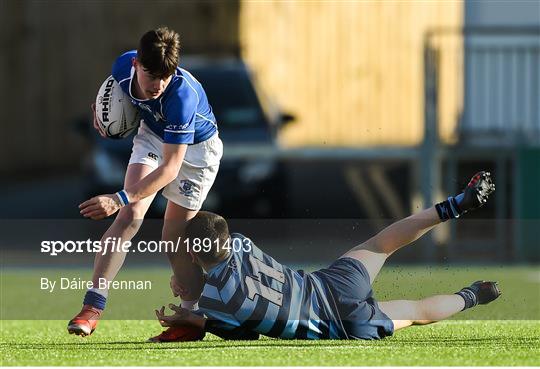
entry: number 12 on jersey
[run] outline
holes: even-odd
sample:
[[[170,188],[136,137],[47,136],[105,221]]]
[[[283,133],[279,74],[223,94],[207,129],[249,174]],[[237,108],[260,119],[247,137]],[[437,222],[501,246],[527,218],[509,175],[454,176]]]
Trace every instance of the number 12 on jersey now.
[[[248,296],[252,301],[256,295],[259,295],[273,303],[279,306],[282,306],[283,298],[283,294],[280,292],[262,284],[260,280],[260,277],[263,274],[283,284],[285,281],[285,277],[283,273],[265,264],[250,254],[249,258],[254,274],[259,277],[259,279],[256,279],[249,276],[245,276],[245,281],[248,291]]]

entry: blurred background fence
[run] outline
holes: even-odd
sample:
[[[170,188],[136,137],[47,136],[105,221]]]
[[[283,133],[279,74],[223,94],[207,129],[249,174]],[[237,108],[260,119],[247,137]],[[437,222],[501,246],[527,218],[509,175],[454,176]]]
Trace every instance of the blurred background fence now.
[[[206,206],[230,217],[329,218],[364,218],[368,235],[389,222],[457,191],[477,169],[489,169],[495,176],[497,188],[495,200],[469,218],[475,221],[448,225],[424,240],[423,251],[402,252],[404,260],[485,260],[487,255],[495,261],[538,261],[540,256],[536,230],[540,225],[540,201],[536,193],[540,185],[540,4],[535,1],[430,1],[284,2],[220,1],[28,1],[5,0],[1,2],[0,73],[3,86],[0,93],[5,112],[0,149],[0,165],[3,191],[0,197],[3,218],[77,217],[75,205],[102,188],[89,186],[87,166],[109,167],[110,178],[122,177],[123,169],[109,164],[113,143],[104,143],[80,129],[90,124],[90,106],[100,82],[108,75],[115,56],[134,47],[143,31],[166,24],[181,34],[184,55],[203,55],[206,60],[220,61],[220,70],[235,70],[246,78],[264,112],[269,138],[264,144],[247,134],[224,130],[225,156],[219,178]],[[240,95],[240,77],[219,80],[210,78],[205,86],[216,85],[213,106],[234,104],[225,95]],[[249,197],[231,200],[230,187]],[[246,110],[236,109],[232,117],[245,117]],[[269,112],[280,112],[276,121]],[[217,120],[227,121],[225,114]]]
[[[425,133],[420,162],[422,175],[422,193],[425,203],[431,203],[445,193],[452,193],[459,190],[455,178],[464,178],[464,169],[473,170],[474,164],[489,168],[496,175],[498,188],[492,205],[495,221],[469,228],[453,223],[434,234],[447,243],[452,259],[461,254],[484,254],[491,249],[494,257],[504,260],[517,258],[523,260],[538,253],[532,231],[534,223],[528,215],[538,213],[539,200],[534,192],[540,185],[539,177],[540,167],[540,117],[539,96],[540,26],[503,26],[471,27],[459,29],[431,29],[426,35],[424,46],[426,88]],[[462,108],[449,125],[444,122],[444,111],[448,108],[447,97],[442,91],[452,90],[457,80],[462,86],[458,100],[462,101]],[[448,65],[454,66],[457,73],[451,78],[447,75]]]
[[[10,111],[4,125],[4,135],[14,139],[4,139],[0,151],[2,171],[17,175],[54,170],[59,171],[78,168],[83,152],[89,148],[82,145],[72,128],[74,121],[82,117],[89,118],[89,109],[101,81],[110,74],[112,63],[120,53],[136,48],[138,39],[145,31],[162,24],[169,25],[180,33],[183,47],[186,52],[225,53],[234,52],[238,47],[238,29],[239,3],[233,0],[217,3],[206,1],[175,2],[171,1],[154,2],[150,1],[109,1],[3,0],[0,4],[0,20],[3,30],[1,37],[1,81],[10,88],[1,89],[0,98]]]

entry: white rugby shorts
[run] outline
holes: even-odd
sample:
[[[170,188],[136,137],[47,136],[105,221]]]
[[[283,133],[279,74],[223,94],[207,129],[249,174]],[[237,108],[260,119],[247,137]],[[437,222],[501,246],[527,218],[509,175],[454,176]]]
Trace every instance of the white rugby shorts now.
[[[161,191],[163,196],[174,203],[191,210],[200,210],[217,175],[221,158],[223,153],[223,145],[217,133],[206,141],[188,146],[185,157],[177,177]],[[147,165],[155,169],[160,165],[163,159],[163,143],[161,139],[142,122],[133,140],[133,146],[129,164],[139,163]]]

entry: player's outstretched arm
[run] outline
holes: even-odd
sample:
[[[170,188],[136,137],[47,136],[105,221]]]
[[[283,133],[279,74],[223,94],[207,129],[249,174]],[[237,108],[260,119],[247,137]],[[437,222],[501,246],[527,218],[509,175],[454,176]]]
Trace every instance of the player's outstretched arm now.
[[[414,214],[391,225],[366,242],[368,247],[388,255],[419,238],[438,224],[449,219],[458,218],[469,211],[480,207],[487,202],[489,195],[494,191],[495,187],[491,179],[490,173],[482,171],[474,175],[469,183],[461,193],[456,196],[451,196],[446,200],[430,208]]]
[[[165,306],[159,310],[155,310],[156,315],[160,323],[164,327],[183,327],[195,329],[195,333],[199,332],[199,334],[193,334],[194,331],[186,330],[186,339],[183,341],[203,339],[205,331],[211,333],[221,338],[228,340],[255,340],[259,338],[259,334],[243,327],[233,327],[224,322],[218,320],[208,319],[182,307],[169,304],[170,309],[174,311],[173,315],[165,316]]]
[[[99,220],[109,216],[115,213],[121,208],[131,203],[134,203],[151,196],[173,181],[177,176],[186,153],[187,148],[187,144],[180,144],[176,145],[170,144],[164,144],[164,149],[163,153],[164,157],[163,162],[158,168],[147,175],[136,183],[114,194],[106,194],[94,197],[86,201],[79,205],[80,212],[84,217]]]

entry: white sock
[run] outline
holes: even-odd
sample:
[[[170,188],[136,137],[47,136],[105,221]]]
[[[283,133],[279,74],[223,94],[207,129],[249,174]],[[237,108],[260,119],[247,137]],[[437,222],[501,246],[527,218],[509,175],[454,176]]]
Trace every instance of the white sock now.
[[[91,291],[101,295],[106,298],[108,297],[108,291],[109,290],[105,289],[92,288],[87,291]]]
[[[190,310],[198,310],[198,300],[183,300],[181,303],[181,307]]]

